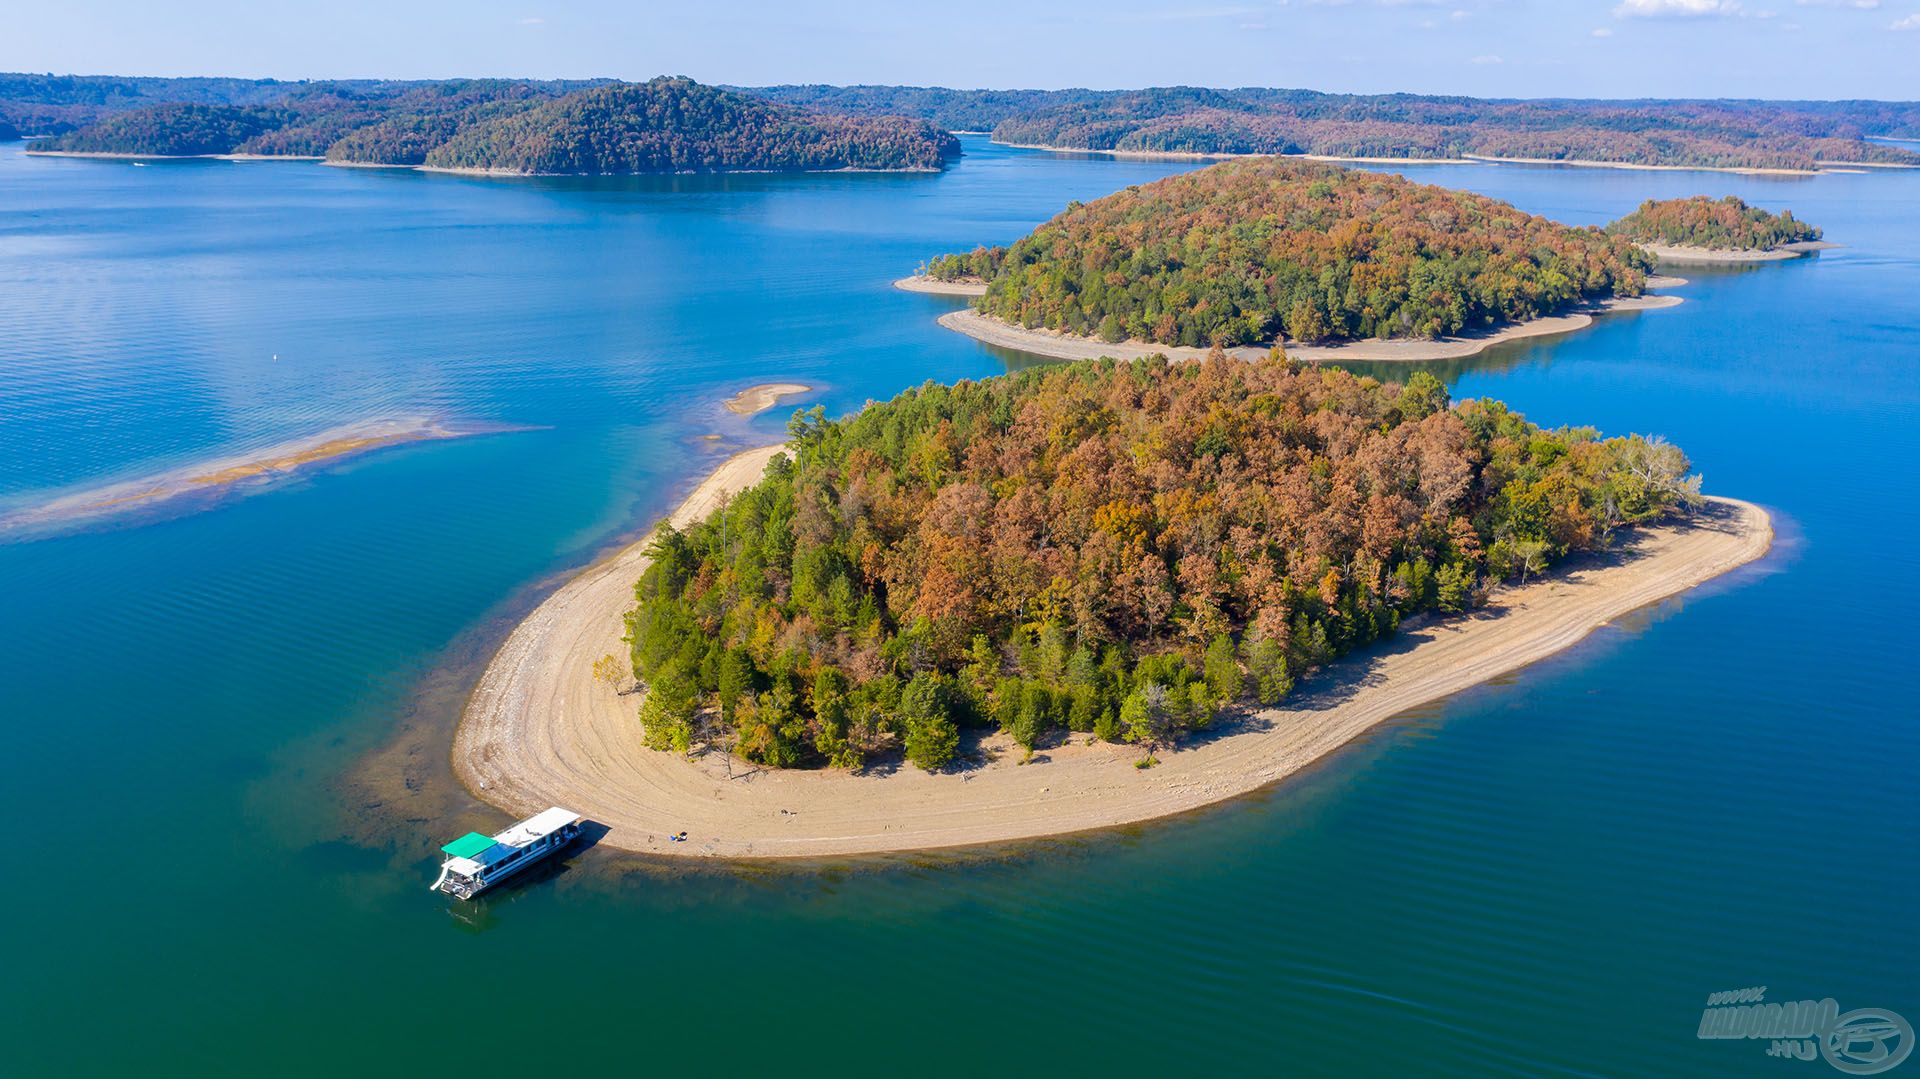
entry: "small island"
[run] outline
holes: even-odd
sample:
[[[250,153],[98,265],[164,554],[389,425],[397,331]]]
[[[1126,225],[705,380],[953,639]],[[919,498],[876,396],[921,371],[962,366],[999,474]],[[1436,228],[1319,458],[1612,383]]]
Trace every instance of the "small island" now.
[[[1790,210],[1776,214],[1748,204],[1734,195],[1715,200],[1704,195],[1686,198],[1644,201],[1634,212],[1608,225],[1608,233],[1638,243],[1662,262],[1681,264],[1737,263],[1785,260],[1835,246],[1821,241],[1822,229],[1796,219]]]
[[[394,167],[492,175],[588,175],[747,171],[936,171],[960,151],[954,137],[917,118],[823,112],[784,105],[678,78],[661,77],[644,83],[534,83],[506,80],[470,80],[406,85],[384,94],[313,89],[270,104],[240,105],[172,102],[112,113],[76,130],[30,143],[28,153],[63,156],[323,160],[336,165]]]
[[[911,282],[985,283],[972,311],[945,316],[941,323],[994,344],[1065,359],[1162,354],[1188,359],[1217,347],[1253,359],[1277,344],[1304,359],[1426,360],[1471,355],[1498,342],[1583,328],[1596,313],[1671,305],[1678,298],[1646,295],[1653,259],[1633,244],[1595,229],[1561,225],[1489,197],[1322,163],[1258,157],[1217,165],[1072,206],[1014,244],[934,257]]]
[[[561,801],[611,828],[603,843],[618,849],[710,857],[804,857],[1001,842],[1151,819],[1243,794],[1294,772],[1394,714],[1563,649],[1605,621],[1759,557],[1771,539],[1764,511],[1702,494],[1684,453],[1661,440],[1539,428],[1493,400],[1456,403],[1424,372],[1398,385],[1287,361],[1105,362],[1050,367],[949,387],[930,384],[836,422],[813,410],[794,417],[791,443],[731,458],[656,532],[568,583],[515,630],[480,680],[455,739],[454,766],[471,790],[508,810]],[[1396,633],[1414,642],[1366,660],[1349,655]]]

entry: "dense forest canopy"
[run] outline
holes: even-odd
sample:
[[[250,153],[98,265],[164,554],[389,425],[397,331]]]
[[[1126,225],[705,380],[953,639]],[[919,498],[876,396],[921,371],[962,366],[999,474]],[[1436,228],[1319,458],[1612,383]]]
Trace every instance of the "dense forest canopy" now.
[[[1720,167],[1813,168],[1823,162],[1859,161],[1920,164],[1920,154],[1867,141],[1869,136],[1920,138],[1920,103],[1861,101],[1479,99],[1405,94],[1357,95],[1281,89],[1169,87],[1115,91],[970,91],[912,87],[777,86],[757,90],[780,101],[926,117],[951,128],[991,129],[996,142],[1072,149],[1201,153],[1282,153],[1401,158],[1455,158],[1466,155]]]
[[[959,148],[952,136],[921,120],[808,112],[677,78],[660,78],[641,85],[618,84],[595,88],[466,128],[426,155],[429,167],[486,169],[528,173],[625,173],[743,169],[782,171],[852,169],[937,169]]]
[[[925,271],[940,280],[979,276],[989,283],[978,309],[1010,322],[1084,335],[1185,345],[1238,344],[1286,337],[1303,342],[1408,336],[1431,337],[1547,314],[1584,299],[1641,293],[1651,259],[1632,245],[1593,229],[1560,225],[1485,196],[1413,182],[1402,177],[1278,157],[1226,162],[1071,207],[1012,245],[933,259]]]
[[[1307,672],[1425,612],[1468,609],[1497,581],[1536,574],[1562,554],[1605,546],[1616,528],[1687,510],[1699,497],[1684,453],[1654,438],[1601,438],[1591,429],[1542,430],[1493,400],[1451,406],[1440,382],[1421,372],[1400,385],[1273,359],[1250,363],[1216,357],[1200,364],[1101,361],[1048,367],[950,387],[930,383],[840,421],[796,413],[791,457],[778,457],[763,480],[687,530],[660,529],[629,620],[633,666],[648,688],[640,716],[650,745],[723,744],[771,766],[854,766],[893,751],[930,770],[953,759],[962,727],[997,727],[1028,748],[1070,729],[1143,744],[1149,753],[1243,699],[1273,705]]]
[[[1087,90],[959,90],[937,87],[805,84],[733,89],[791,105],[844,112],[890,114],[922,118],[948,131],[988,132],[1008,119],[1067,103],[1091,103],[1105,96],[1103,92]]]
[[[90,122],[32,144],[33,150],[171,156],[238,154],[317,156],[350,163],[487,168],[518,172],[605,173],[739,169],[936,169],[959,148],[951,136],[918,119],[823,113],[782,106],[677,79],[658,79],[645,84],[464,80],[406,83],[315,83],[181,88],[193,97],[233,99],[146,103],[135,87],[93,86],[99,112]],[[70,87],[40,87],[42,97],[88,97]]]
[[[1721,250],[1770,250],[1781,245],[1818,240],[1823,235],[1819,228],[1795,219],[1790,210],[1777,215],[1750,205],[1734,195],[1715,200],[1704,195],[1686,198],[1644,201],[1637,210],[1607,226],[1607,232],[1637,242],[1699,247]]]

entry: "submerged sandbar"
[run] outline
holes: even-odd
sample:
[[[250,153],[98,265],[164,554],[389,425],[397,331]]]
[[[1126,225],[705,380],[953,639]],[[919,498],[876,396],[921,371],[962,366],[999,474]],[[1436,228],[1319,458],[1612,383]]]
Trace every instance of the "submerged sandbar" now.
[[[356,422],[242,454],[209,460],[132,479],[93,486],[35,501],[0,513],[0,538],[16,532],[56,531],[121,516],[172,508],[266,485],[273,480],[389,446],[505,430],[501,426],[453,425],[429,418],[409,417]]]
[[[770,383],[752,386],[740,391],[724,402],[724,407],[733,413],[744,416],[754,415],[773,407],[785,398],[811,392],[814,387],[797,383]]]

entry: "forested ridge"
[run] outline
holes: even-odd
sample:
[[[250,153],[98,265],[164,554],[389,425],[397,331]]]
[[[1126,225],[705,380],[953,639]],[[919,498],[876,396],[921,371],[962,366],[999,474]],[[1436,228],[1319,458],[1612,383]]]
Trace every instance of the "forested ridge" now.
[[[681,79],[662,78],[643,84],[461,80],[414,83],[271,84],[247,95],[229,87],[231,101],[177,101],[106,111],[92,122],[31,145],[31,150],[167,156],[225,155],[318,156],[341,162],[554,173],[838,169],[937,169],[958,148],[951,136],[918,119],[812,112],[723,91]]]
[[[1135,90],[987,91],[916,87],[777,86],[758,90],[781,101],[922,116],[951,127],[990,131],[999,143],[1124,152],[1268,153],[1423,159],[1483,156],[1691,166],[1812,169],[1823,163],[1851,161],[1920,164],[1920,154],[1868,141],[1869,136],[1920,138],[1920,103],[1867,101],[1485,99],[1407,94],[1356,95],[1269,88],[1216,89],[1179,86]]]
[[[1609,233],[1637,242],[1699,247],[1722,250],[1770,250],[1781,245],[1819,240],[1822,230],[1795,218],[1790,210],[1777,214],[1749,205],[1734,195],[1715,200],[1704,195],[1686,198],[1644,201],[1636,210],[1606,227]]]
[[[1130,338],[1172,345],[1231,345],[1287,338],[1304,343],[1409,336],[1430,338],[1548,314],[1585,299],[1640,294],[1652,260],[1632,244],[1592,228],[1567,227],[1485,196],[1332,165],[1276,158],[1256,158],[1229,162],[1135,187],[1086,204],[1075,204],[1011,246],[931,259],[924,271],[935,279],[984,278],[989,284],[978,310],[1026,327],[1043,327],[1115,342]]]
[[[792,457],[778,456],[760,482],[685,531],[660,528],[628,622],[634,669],[648,689],[639,714],[648,744],[660,749],[719,744],[766,765],[855,767],[894,754],[933,770],[955,758],[962,728],[998,728],[1029,749],[1072,730],[1153,750],[1211,722],[1234,701],[1276,704],[1312,669],[1395,630],[1409,615],[1470,609],[1494,583],[1538,573],[1563,554],[1606,546],[1616,529],[1686,510],[1698,500],[1698,479],[1677,447],[1636,436],[1604,440],[1590,429],[1542,430],[1493,400],[1450,404],[1444,387],[1424,372],[1399,385],[1273,358],[1250,364],[1217,356],[1199,364],[1101,361],[1048,367],[950,387],[930,383],[838,421],[815,410],[794,416]]]
[[[528,173],[625,173],[743,169],[778,171],[852,169],[937,169],[959,148],[952,136],[921,120],[808,112],[677,78],[659,78],[643,84],[618,84],[594,88],[465,129],[426,155],[429,167],[486,169]]]

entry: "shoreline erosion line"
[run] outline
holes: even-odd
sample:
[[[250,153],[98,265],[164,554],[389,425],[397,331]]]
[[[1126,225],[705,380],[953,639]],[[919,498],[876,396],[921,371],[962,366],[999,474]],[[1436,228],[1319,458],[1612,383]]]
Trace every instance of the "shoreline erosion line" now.
[[[1571,333],[1591,326],[1598,315],[1669,308],[1684,302],[1680,296],[1646,294],[1638,297],[1619,297],[1583,304],[1559,315],[1541,316],[1491,330],[1436,339],[1405,338],[1356,340],[1334,345],[1283,344],[1289,358],[1310,362],[1426,362],[1471,357],[1501,343]],[[968,307],[938,316],[937,324],[986,344],[1056,359],[1087,360],[1111,356],[1125,361],[1163,354],[1173,360],[1204,359],[1210,348],[1161,344],[1136,340],[1109,343],[1100,339],[1044,329],[1026,329]],[[945,292],[929,286],[943,283],[913,276],[893,283],[902,290],[974,297],[985,292],[985,285],[957,284]],[[1229,347],[1223,351],[1230,357],[1249,360],[1267,357],[1272,344]],[[1672,288],[1687,284],[1683,278],[1650,276],[1649,288]]]
[[[1721,249],[1679,244],[1641,243],[1640,246],[1654,256],[1660,264],[1686,266],[1732,265],[1789,260],[1808,256],[1821,251],[1835,249],[1843,245],[1820,240],[1782,244],[1772,248],[1760,249],[1733,248]]]
[[[1505,165],[1678,172],[1695,171],[1745,175],[1797,177],[1854,172],[1865,168],[1898,169],[1920,169],[1920,164],[1837,161],[1819,161],[1811,170],[1773,166],[1722,166],[1617,162],[1604,160],[1509,157],[1463,153],[1460,157],[1356,156],[1303,153],[1268,153],[1245,151],[1171,151],[1104,149],[1029,143],[1003,143],[995,140],[995,144],[1009,148],[1064,154],[1104,155],[1119,160],[1192,162],[1219,161],[1250,157],[1273,157],[1350,164],[1398,166],[1419,165]]]
[[[564,804],[609,829],[599,843],[612,850],[680,858],[734,860],[833,858],[1002,844],[1122,826],[1189,812],[1267,787],[1317,762],[1388,719],[1560,652],[1626,613],[1685,591],[1765,555],[1774,536],[1767,512],[1747,502],[1713,497],[1694,522],[1631,530],[1624,549],[1587,559],[1523,586],[1500,587],[1487,610],[1402,629],[1390,651],[1348,657],[1306,678],[1287,706],[1223,718],[1222,728],[1169,753],[1151,770],[1132,768],[1139,748],[1067,738],[1024,767],[1005,735],[985,735],[973,749],[986,759],[934,774],[904,765],[870,774],[760,769],[710,752],[692,759],[642,746],[637,694],[621,694],[592,676],[594,660],[624,653],[624,623],[653,533],[603,559],[566,582],[518,624],[493,656],[467,699],[451,747],[453,772],[472,794],[511,814]],[[781,445],[734,454],[707,476],[668,519],[677,528],[707,516],[729,495],[757,482]],[[689,841],[671,844],[667,837],[684,831]]]

